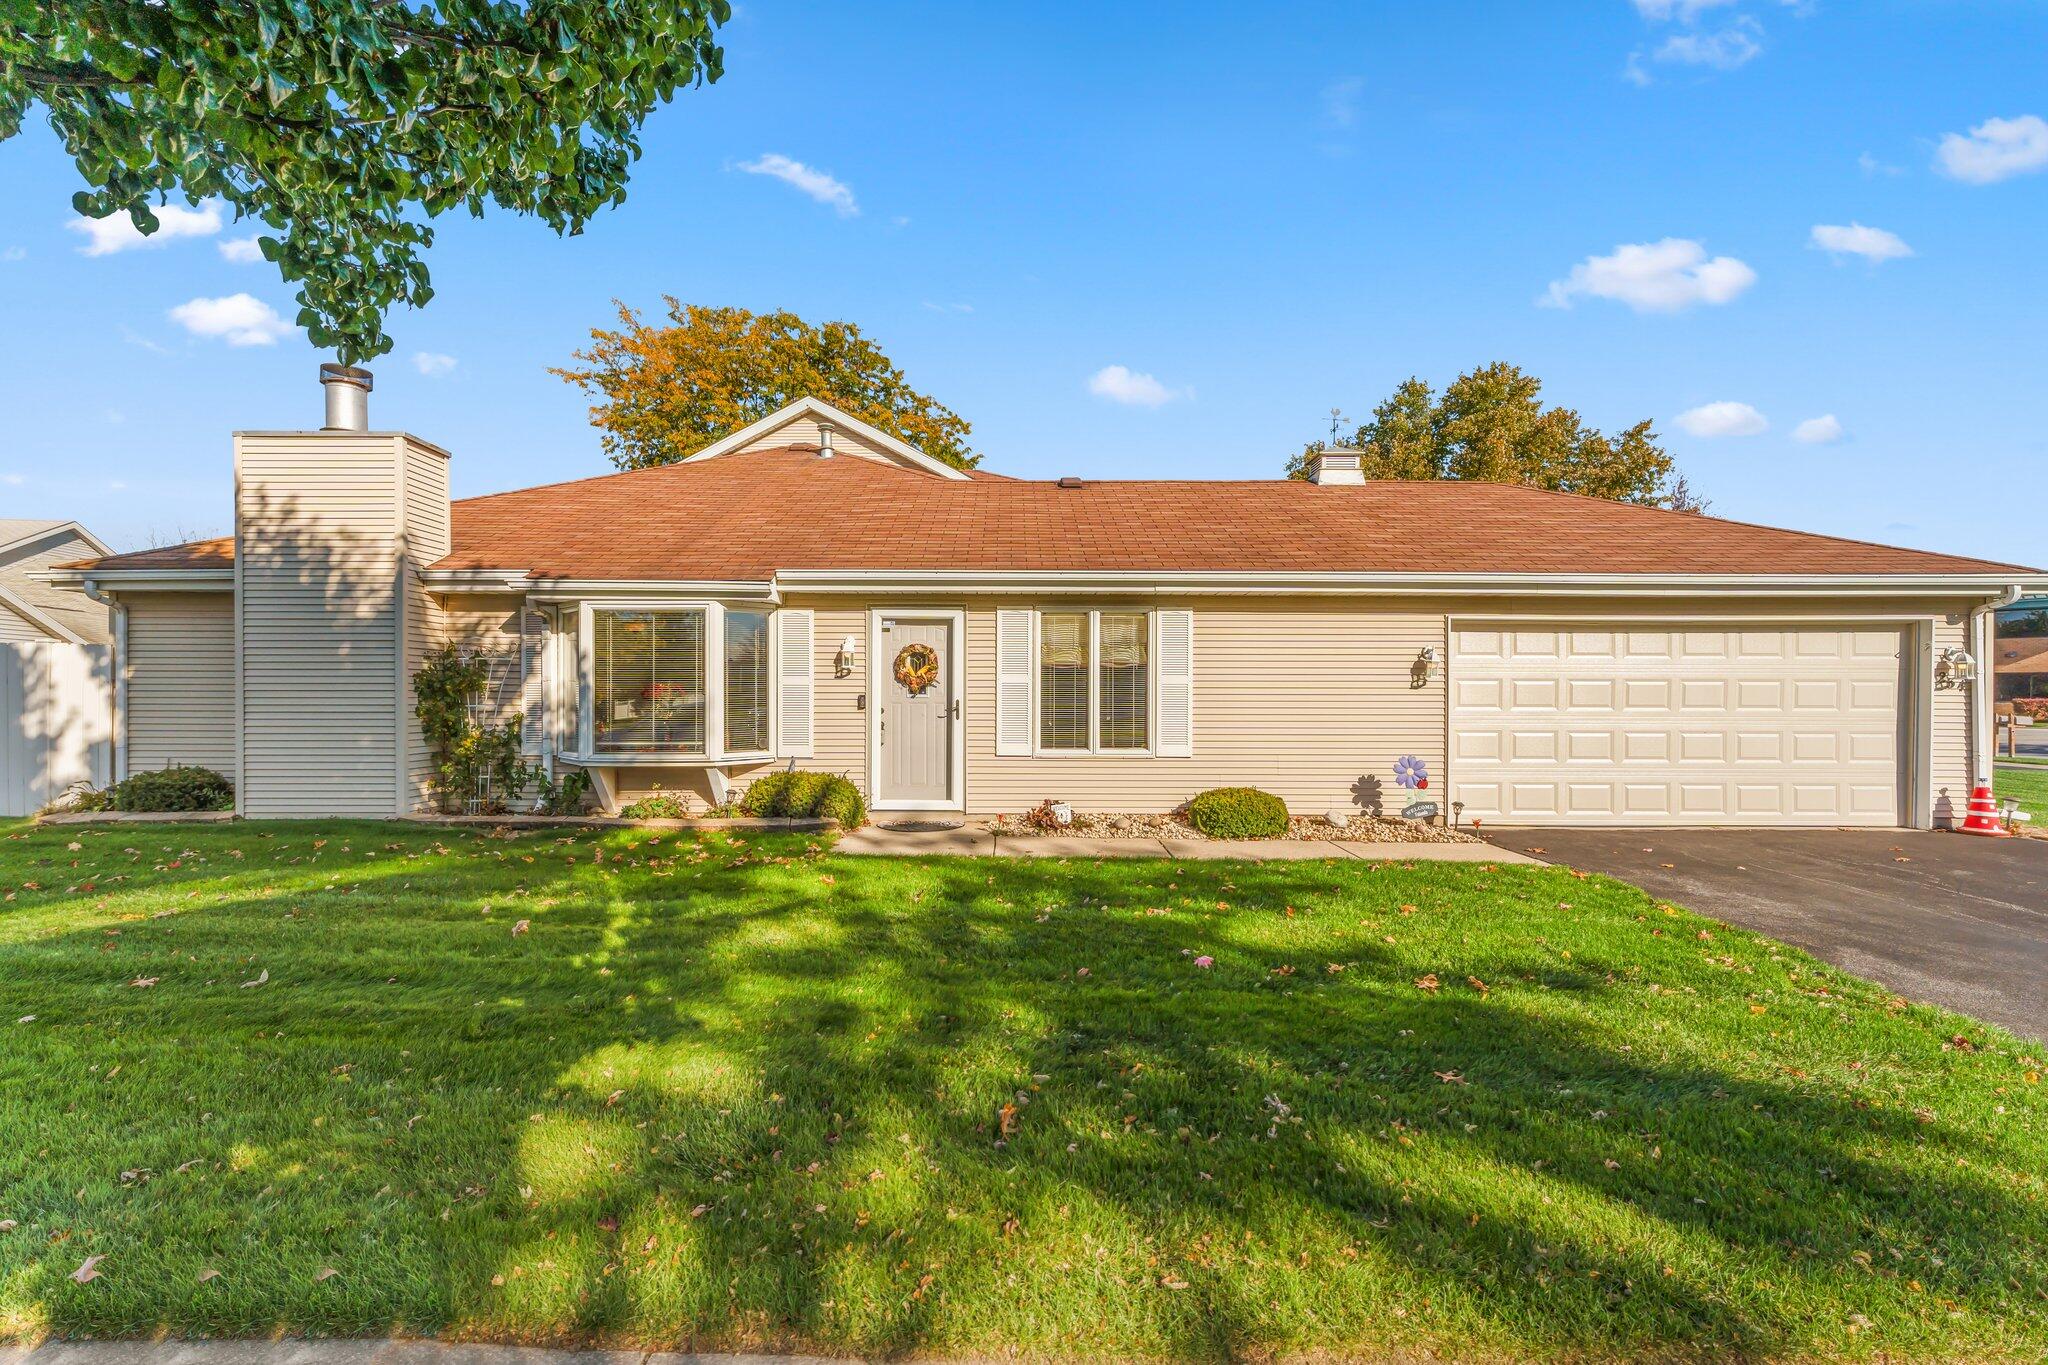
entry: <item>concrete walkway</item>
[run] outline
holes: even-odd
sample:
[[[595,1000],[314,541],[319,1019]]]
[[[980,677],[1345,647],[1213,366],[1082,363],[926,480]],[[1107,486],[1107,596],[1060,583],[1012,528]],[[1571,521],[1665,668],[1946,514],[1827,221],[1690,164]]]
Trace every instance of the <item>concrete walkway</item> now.
[[[1265,840],[1224,841],[1070,836],[1001,836],[982,825],[970,823],[953,830],[893,831],[872,825],[842,836],[833,847],[836,853],[878,856],[965,856],[1091,860],[1107,858],[1165,858],[1196,861],[1226,860],[1285,861],[1356,859],[1373,862],[1436,861],[1518,864],[1540,863],[1540,859],[1484,843],[1391,843],[1355,841]]]
[[[716,1354],[635,1350],[574,1350],[430,1341],[284,1339],[277,1341],[123,1341],[49,1342],[33,1349],[0,1345],[0,1365],[839,1365],[825,1357]]]

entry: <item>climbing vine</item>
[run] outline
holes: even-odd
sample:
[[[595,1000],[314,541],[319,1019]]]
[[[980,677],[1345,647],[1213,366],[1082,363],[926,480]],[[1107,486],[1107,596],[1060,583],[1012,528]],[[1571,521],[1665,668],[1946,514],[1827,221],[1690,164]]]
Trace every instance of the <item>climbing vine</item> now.
[[[521,719],[516,715],[496,725],[478,720],[474,704],[487,690],[491,676],[487,658],[449,644],[430,655],[413,675],[416,709],[424,739],[435,757],[436,797],[443,811],[462,812],[467,804],[478,800],[496,808],[541,776],[540,766],[526,763],[522,751]]]

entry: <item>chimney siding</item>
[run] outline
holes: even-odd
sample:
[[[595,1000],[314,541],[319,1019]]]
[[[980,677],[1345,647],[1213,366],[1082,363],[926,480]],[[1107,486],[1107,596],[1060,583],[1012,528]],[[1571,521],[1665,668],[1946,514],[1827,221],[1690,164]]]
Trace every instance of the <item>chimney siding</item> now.
[[[390,816],[419,808],[427,761],[413,713],[410,674],[438,638],[438,613],[419,580],[419,569],[447,551],[449,519],[445,453],[401,433],[287,432],[236,436],[236,561],[237,788],[239,813],[254,818],[337,815]]]

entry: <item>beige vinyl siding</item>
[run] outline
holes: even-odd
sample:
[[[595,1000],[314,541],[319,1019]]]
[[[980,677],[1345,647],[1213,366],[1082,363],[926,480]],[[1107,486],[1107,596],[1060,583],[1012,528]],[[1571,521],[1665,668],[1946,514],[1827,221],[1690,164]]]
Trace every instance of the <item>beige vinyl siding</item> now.
[[[125,671],[127,768],[130,773],[173,766],[203,766],[232,776],[235,766],[234,601],[227,592],[150,592],[130,594],[126,599],[127,617]]]
[[[399,687],[406,798],[414,810],[428,809],[433,803],[434,757],[424,739],[417,716],[412,676],[447,635],[439,600],[427,590],[420,576],[422,568],[448,555],[451,545],[448,457],[436,449],[408,439],[400,443],[401,532],[404,662]]]
[[[794,420],[741,447],[729,454],[740,454],[756,450],[785,448],[793,445],[816,447],[819,443],[819,422],[807,417]],[[833,429],[834,458],[849,456],[869,459],[899,467],[906,465],[901,459],[866,442],[843,427],[835,425]]]
[[[87,643],[104,643],[113,639],[108,610],[75,589],[56,587],[30,577],[31,573],[98,556],[99,550],[74,532],[57,530],[40,539],[12,549],[0,566],[0,587],[27,606],[60,623]],[[28,624],[33,634],[26,636],[0,634],[0,639],[41,639],[50,637],[38,625]]]
[[[253,817],[389,816],[399,808],[399,438],[380,434],[252,433],[237,437],[237,521],[238,651],[242,676],[240,809]]]
[[[1932,819],[1937,828],[1961,823],[1967,809],[1972,780],[1971,688],[1936,688],[1932,690],[1930,740]],[[1920,673],[1930,688],[1934,661],[1945,648],[1968,649],[1968,611],[1958,610],[1933,619],[1931,631],[1931,649]]]
[[[31,622],[3,603],[0,603],[0,642],[19,643],[42,641],[53,637],[40,626]]]

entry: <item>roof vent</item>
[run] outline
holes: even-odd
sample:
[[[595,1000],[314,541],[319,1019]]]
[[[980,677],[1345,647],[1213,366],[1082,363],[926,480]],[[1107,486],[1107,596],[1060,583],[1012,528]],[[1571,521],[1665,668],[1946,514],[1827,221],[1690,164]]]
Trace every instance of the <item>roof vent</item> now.
[[[1057,481],[1057,487],[1064,489],[1078,489],[1085,486],[1083,479],[1077,476],[1062,476]]]
[[[819,427],[819,449],[818,453],[820,458],[832,458],[835,453],[832,428],[821,423]]]
[[[368,430],[367,400],[373,385],[373,376],[370,370],[328,362],[319,365],[319,378],[325,392],[325,419],[322,430],[329,431],[361,432]]]
[[[1366,481],[1363,471],[1363,451],[1345,447],[1331,447],[1311,456],[1308,467],[1309,482],[1321,485],[1363,485]]]

